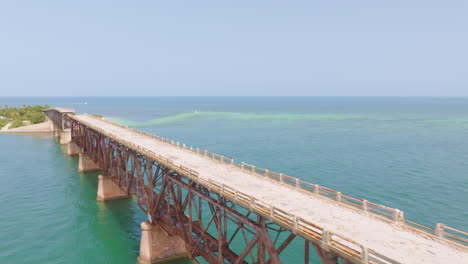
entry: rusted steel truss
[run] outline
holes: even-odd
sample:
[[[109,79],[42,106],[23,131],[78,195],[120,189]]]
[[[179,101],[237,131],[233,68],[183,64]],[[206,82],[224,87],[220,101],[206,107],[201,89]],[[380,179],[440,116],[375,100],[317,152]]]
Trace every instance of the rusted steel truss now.
[[[56,128],[58,128],[63,131],[65,130],[69,130],[71,127],[71,120],[68,116],[68,113],[63,113],[53,110],[45,110],[44,112],[47,116],[54,124]]]
[[[84,153],[102,168],[103,173],[115,181],[127,194],[136,196],[138,205],[151,222],[159,224],[171,235],[177,235],[185,241],[194,261],[199,263],[201,257],[205,262],[214,263],[280,263],[280,254],[294,239],[298,239],[295,234],[251,212],[246,208],[234,204],[230,201],[150,158],[88,127],[77,121],[71,120],[72,140],[82,148]],[[312,243],[304,239],[304,262],[309,264],[309,253]],[[337,263],[333,257],[328,263]]]

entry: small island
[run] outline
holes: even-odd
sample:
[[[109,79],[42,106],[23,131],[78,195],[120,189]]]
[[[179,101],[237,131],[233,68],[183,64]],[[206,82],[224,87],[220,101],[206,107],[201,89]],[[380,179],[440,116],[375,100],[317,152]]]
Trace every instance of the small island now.
[[[43,112],[46,108],[47,109],[51,107],[47,105],[36,105],[32,106],[26,105],[22,105],[22,107],[7,107],[9,106],[0,107],[0,129],[4,131],[10,129],[31,125],[43,123],[48,120],[46,116]]]

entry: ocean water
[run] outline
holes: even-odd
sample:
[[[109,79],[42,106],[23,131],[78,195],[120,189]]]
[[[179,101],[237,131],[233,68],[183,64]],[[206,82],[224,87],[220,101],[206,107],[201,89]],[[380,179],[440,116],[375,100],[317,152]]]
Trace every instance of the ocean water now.
[[[344,193],[403,210],[406,218],[430,226],[440,222],[464,230],[468,230],[468,98],[386,98],[372,97],[362,98],[322,97],[148,97],[120,98],[116,97],[74,98],[43,98],[0,98],[0,105],[43,104],[72,107],[79,113],[96,113],[121,123],[243,161],[338,190]],[[77,157],[66,157],[57,141],[49,136],[17,135],[0,135],[0,263],[135,263],[139,248],[140,224],[145,218],[132,199],[104,203],[96,203],[97,176],[91,173],[82,174],[76,173]],[[301,261],[302,244],[294,243],[281,255],[284,263],[295,263]]]

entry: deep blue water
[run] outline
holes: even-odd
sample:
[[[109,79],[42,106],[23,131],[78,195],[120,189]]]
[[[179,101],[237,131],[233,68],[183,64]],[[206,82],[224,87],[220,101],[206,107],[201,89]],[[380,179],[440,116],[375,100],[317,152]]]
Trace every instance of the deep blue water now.
[[[403,210],[406,218],[430,226],[439,222],[468,231],[468,98],[428,98],[262,97],[176,97],[115,98],[99,97],[95,98],[0,98],[0,105],[47,104],[74,108],[79,113],[96,113],[131,126],[227,156],[234,156],[237,161],[242,161],[335,189],[347,194]],[[133,202],[118,202],[102,205],[95,203],[96,180],[94,175],[80,175],[76,173],[76,159],[63,155],[58,144],[51,138],[40,138],[24,135],[0,135],[0,212],[0,225],[2,237],[0,241],[0,262],[24,263],[35,261],[42,263],[133,263],[138,253],[139,223],[145,219]],[[284,255],[291,264],[297,259],[294,244]],[[33,254],[21,254],[29,249]]]

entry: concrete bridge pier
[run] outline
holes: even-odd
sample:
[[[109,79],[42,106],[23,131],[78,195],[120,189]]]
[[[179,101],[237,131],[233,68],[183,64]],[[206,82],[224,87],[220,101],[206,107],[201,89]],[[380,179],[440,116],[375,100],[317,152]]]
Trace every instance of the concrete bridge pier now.
[[[58,137],[56,138],[60,137],[60,132],[58,128],[56,127],[54,127],[53,130],[54,137]]]
[[[66,146],[66,150],[65,150],[67,155],[76,155],[82,153],[82,151],[80,147],[75,143],[73,142],[69,142]]]
[[[54,122],[50,122],[50,128],[49,128],[52,133],[53,133],[54,137],[57,137],[57,134],[58,128],[55,124]]]
[[[54,137],[55,137],[59,138],[61,133],[62,132],[60,127],[55,124],[53,123],[55,122],[51,122],[51,126],[50,128],[53,133]]]
[[[99,175],[98,187],[97,194],[97,201],[103,201],[101,202],[108,200],[126,198],[131,197],[131,195],[129,195],[123,190],[119,187],[119,185],[106,175]]]
[[[60,134],[60,144],[62,145],[69,144],[71,141],[71,131],[62,131]]]
[[[102,170],[101,169],[91,158],[86,155],[82,153],[80,153],[79,156],[78,168],[78,172],[98,171],[100,170]]]
[[[185,242],[179,236],[171,236],[158,224],[153,224],[148,221],[141,223],[142,234],[140,245],[140,251],[138,259],[138,264],[148,264],[161,263],[177,259],[190,257],[189,251],[187,250]]]

